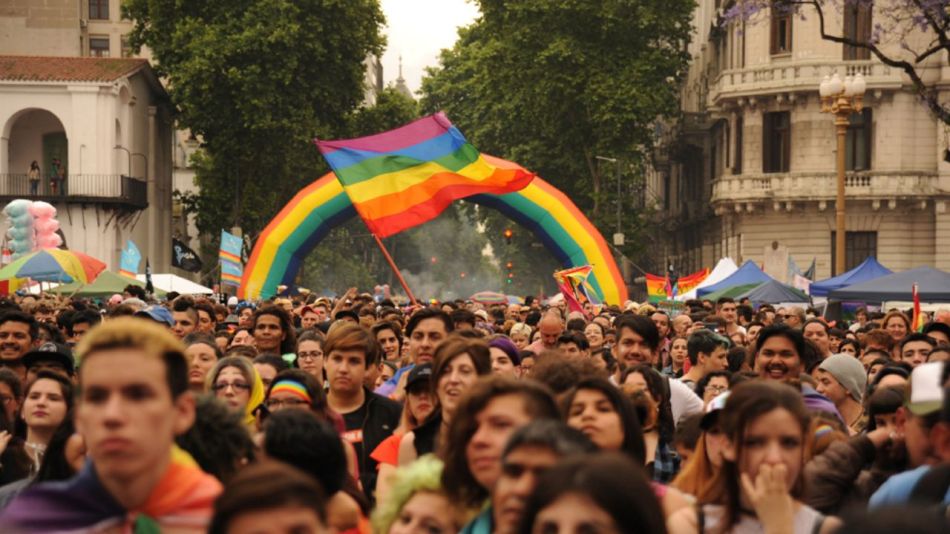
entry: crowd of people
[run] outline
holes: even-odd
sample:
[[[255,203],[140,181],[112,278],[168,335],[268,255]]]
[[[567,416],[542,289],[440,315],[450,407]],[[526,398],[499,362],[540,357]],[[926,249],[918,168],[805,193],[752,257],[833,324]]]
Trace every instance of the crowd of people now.
[[[717,533],[947,532],[950,524],[950,309],[939,311],[915,333],[906,310],[857,311],[854,322],[828,321],[812,308],[694,300],[674,312],[628,301],[623,307],[589,305],[574,312],[527,297],[524,304],[486,305],[462,300],[404,307],[351,289],[335,300],[308,294],[253,302],[171,295],[155,303],[137,286],[102,302],[51,296],[17,295],[0,302],[0,532],[137,532],[424,534]]]

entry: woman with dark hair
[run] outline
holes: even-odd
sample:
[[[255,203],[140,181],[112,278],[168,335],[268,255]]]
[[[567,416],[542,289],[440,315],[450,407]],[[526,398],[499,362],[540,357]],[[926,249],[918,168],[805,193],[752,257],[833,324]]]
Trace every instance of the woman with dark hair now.
[[[35,379],[27,385],[23,402],[20,409],[20,424],[25,427],[25,449],[32,462],[31,474],[37,473],[53,435],[63,422],[73,406],[73,383],[60,374],[51,371],[41,370]]]
[[[400,444],[398,462],[400,466],[408,464],[425,454],[437,451],[440,443],[464,394],[480,377],[491,373],[491,359],[488,344],[481,340],[464,338],[454,334],[438,346],[434,356],[432,374],[430,385],[433,398],[438,400],[438,406],[423,424],[405,435]]]
[[[501,475],[501,456],[508,439],[515,431],[533,421],[544,418],[558,419],[560,415],[556,402],[548,389],[536,382],[519,380],[509,377],[494,375],[478,380],[466,393],[454,414],[440,451],[445,463],[442,479],[445,490],[452,497],[453,501],[473,509],[479,509]]]
[[[588,378],[580,381],[577,385],[562,401],[565,421],[568,425],[581,431],[591,439],[601,450],[623,452],[640,465],[645,465],[646,451],[641,426],[632,403],[619,389],[606,380],[599,378]]]
[[[587,324],[583,331],[583,332],[589,343],[589,349],[591,354],[604,348],[606,333],[604,327],[600,324],[596,322],[592,322]]]
[[[688,352],[687,347],[687,337],[681,335],[672,337],[670,343],[670,365],[661,370],[664,375],[673,378],[680,378],[683,374],[684,362],[686,361]]]
[[[696,394],[703,400],[704,406],[710,402],[716,397],[729,389],[731,380],[732,372],[725,370],[712,371],[708,373],[696,383],[695,390]]]
[[[85,457],[85,448],[81,436],[75,433],[72,413],[70,412],[52,435],[38,470],[34,476],[21,479],[0,487],[0,512],[27,487],[41,482],[66,480],[72,477],[82,468]]]
[[[701,506],[683,508],[670,517],[667,525],[676,533],[729,532],[790,532],[794,534],[827,534],[841,525],[837,519],[827,517],[803,503],[803,476],[806,452],[806,440],[810,435],[810,418],[800,392],[787,384],[769,381],[749,381],[738,385],[731,391],[719,420],[726,437],[723,466],[696,497]]]
[[[838,352],[848,354],[854,357],[858,357],[860,353],[860,347],[859,343],[855,340],[851,339],[843,339],[839,345]]]
[[[680,462],[673,446],[673,436],[675,428],[665,379],[651,365],[641,364],[624,371],[621,383],[625,391],[630,393],[641,391],[648,395],[654,410],[649,416],[655,415],[655,424],[643,429],[643,438],[645,442],[645,465],[653,480],[666,484],[673,480],[679,470]]]
[[[565,460],[543,473],[539,478],[535,489],[526,503],[519,534],[539,534],[553,532],[589,532],[631,534],[666,534],[664,516],[641,470],[628,457],[616,454],[597,453]]]

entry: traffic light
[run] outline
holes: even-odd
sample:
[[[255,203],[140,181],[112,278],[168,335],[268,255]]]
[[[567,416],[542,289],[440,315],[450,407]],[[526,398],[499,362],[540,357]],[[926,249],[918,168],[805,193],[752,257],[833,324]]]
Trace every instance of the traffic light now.
[[[505,238],[508,244],[511,244],[511,240],[513,236],[513,232],[510,228],[506,228],[503,233],[503,235]]]
[[[437,257],[434,256],[430,258],[430,263],[432,264],[436,264],[438,260],[437,261]]]
[[[513,262],[510,261],[506,263],[506,268],[510,271],[513,267]]]
[[[460,274],[460,278],[464,278],[466,277],[466,273],[465,272],[461,272]]]

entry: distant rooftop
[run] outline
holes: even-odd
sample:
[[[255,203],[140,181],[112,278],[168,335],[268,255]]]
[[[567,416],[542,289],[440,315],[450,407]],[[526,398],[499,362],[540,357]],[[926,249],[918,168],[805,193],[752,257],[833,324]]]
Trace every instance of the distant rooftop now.
[[[130,74],[147,64],[148,60],[137,58],[59,57],[23,56],[10,56],[0,55],[0,80],[48,82],[111,82]]]

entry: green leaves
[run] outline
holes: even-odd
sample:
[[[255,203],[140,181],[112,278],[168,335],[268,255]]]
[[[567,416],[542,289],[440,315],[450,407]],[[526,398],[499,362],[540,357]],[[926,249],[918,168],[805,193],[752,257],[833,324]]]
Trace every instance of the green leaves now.
[[[686,49],[694,0],[523,0],[518,2],[479,0],[483,17],[459,32],[459,40],[451,50],[443,50],[439,69],[431,69],[423,82],[421,106],[424,114],[442,109],[480,151],[518,161],[561,189],[609,236],[615,229],[616,180],[613,165],[598,165],[595,156],[617,158],[624,162],[622,204],[628,243],[642,226],[642,211],[632,194],[643,177],[635,171],[653,147],[653,125],[658,118],[677,115],[679,83],[688,64]]]
[[[156,61],[156,68],[168,81],[169,93],[178,110],[179,127],[189,129],[200,138],[206,155],[197,164],[197,183],[202,187],[196,205],[199,231],[214,235],[220,228],[238,225],[253,235],[303,186],[322,174],[326,168],[310,141],[316,136],[336,137],[347,132],[351,116],[364,99],[364,58],[381,52],[384,42],[380,32],[384,20],[377,0],[204,0],[196,3],[177,0],[127,0],[124,6],[136,23],[130,39],[134,46],[147,45]]]

